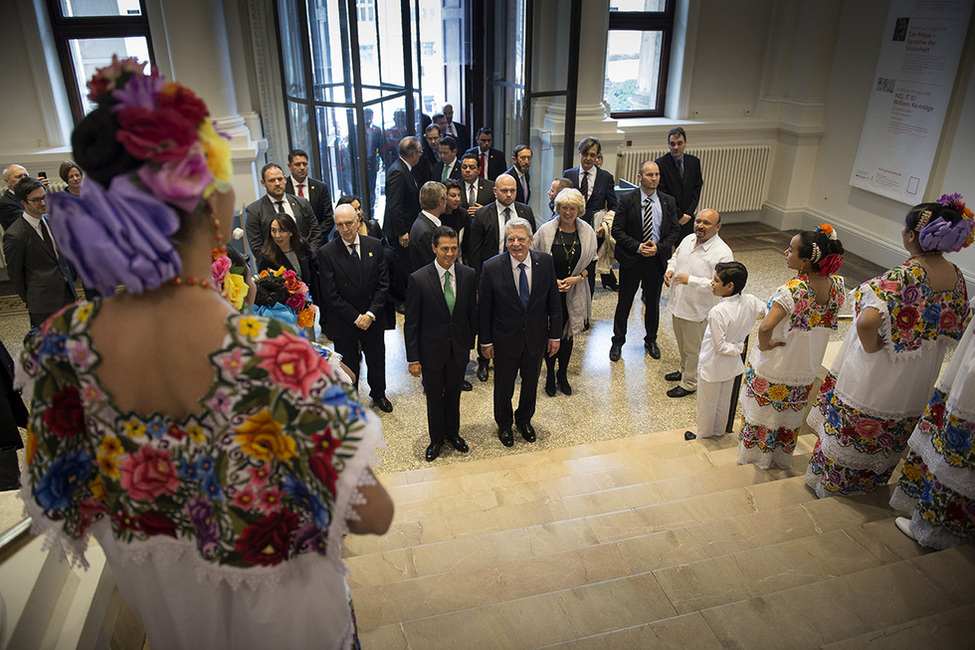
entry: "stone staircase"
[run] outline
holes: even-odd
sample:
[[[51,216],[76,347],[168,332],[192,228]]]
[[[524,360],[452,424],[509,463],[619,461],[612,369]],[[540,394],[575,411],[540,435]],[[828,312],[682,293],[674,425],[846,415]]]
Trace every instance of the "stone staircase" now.
[[[362,646],[376,648],[630,648],[649,647],[706,648],[907,647],[923,642],[934,648],[975,646],[975,548],[937,552],[926,551],[895,530],[888,489],[868,497],[817,500],[802,478],[815,437],[807,433],[799,438],[793,471],[738,466],[736,437],[684,442],[680,432],[674,431],[381,476],[398,509],[387,536],[347,537],[346,557]]]

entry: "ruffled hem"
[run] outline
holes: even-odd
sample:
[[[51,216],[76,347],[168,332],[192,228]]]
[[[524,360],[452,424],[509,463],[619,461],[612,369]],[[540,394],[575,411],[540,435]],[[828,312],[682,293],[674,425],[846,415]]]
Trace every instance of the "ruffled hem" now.
[[[904,454],[904,449],[899,452],[885,449],[874,454],[867,454],[840,444],[833,436],[821,431],[820,440],[820,447],[824,455],[831,460],[851,469],[868,470],[878,474],[890,470],[897,465]]]
[[[802,425],[805,406],[808,402],[803,402],[802,408],[783,410],[776,409],[774,405],[760,405],[755,399],[746,396],[742,401],[742,414],[745,420],[751,423],[758,424],[774,430],[783,427],[797,429]]]
[[[61,522],[49,519],[35,502],[31,494],[30,476],[26,467],[21,474],[21,487],[18,492],[18,496],[24,505],[24,515],[31,518],[30,533],[43,538],[42,551],[48,551],[58,548],[72,567],[86,569],[90,566],[85,555],[86,550],[90,546],[92,537],[90,527],[80,539],[73,539],[64,535]]]
[[[916,508],[917,501],[906,494],[901,488],[897,487],[891,497],[890,504],[895,510],[907,513],[911,513],[910,530],[918,544],[938,550],[945,550],[969,543],[975,542],[975,536],[960,537],[952,534],[941,527],[935,525],[925,519]]]
[[[844,391],[840,390],[834,385],[834,395],[846,405],[864,414],[868,414],[875,419],[896,420],[911,418],[917,419],[922,415],[927,404],[927,400],[919,407],[913,408],[907,411],[890,411],[878,410],[875,406],[866,404],[861,402]],[[931,392],[935,389],[932,385]]]
[[[969,499],[975,499],[975,468],[962,468],[951,465],[944,458],[934,447],[930,436],[915,429],[908,441],[908,446],[919,455],[927,467],[929,472],[948,488]]]
[[[793,465],[793,453],[787,452],[782,447],[777,447],[770,452],[764,452],[757,446],[749,448],[742,443],[739,443],[739,465],[754,464],[759,468],[765,470],[771,469],[773,465],[783,469],[791,469]]]

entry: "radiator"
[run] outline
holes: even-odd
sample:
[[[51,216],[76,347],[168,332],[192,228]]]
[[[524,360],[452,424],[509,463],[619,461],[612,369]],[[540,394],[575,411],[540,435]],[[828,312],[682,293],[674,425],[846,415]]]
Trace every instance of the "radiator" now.
[[[699,208],[712,208],[720,212],[737,212],[761,209],[765,199],[767,170],[771,147],[763,145],[733,145],[688,149],[687,153],[700,157],[704,181]],[[636,184],[639,167],[644,161],[656,159],[670,151],[665,147],[624,147],[619,148],[616,170],[618,180],[625,180]]]

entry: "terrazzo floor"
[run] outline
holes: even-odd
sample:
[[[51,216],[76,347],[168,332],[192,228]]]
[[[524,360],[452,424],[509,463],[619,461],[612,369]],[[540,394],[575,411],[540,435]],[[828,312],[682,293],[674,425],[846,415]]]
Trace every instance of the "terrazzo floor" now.
[[[664,394],[673,384],[662,377],[679,366],[665,290],[658,339],[662,357],[656,361],[645,355],[642,343],[643,327],[639,300],[635,301],[629,323],[629,337],[619,363],[611,363],[608,359],[617,294],[604,290],[598,283],[593,303],[593,326],[576,341],[569,372],[573,395],[550,398],[539,387],[537,412],[533,420],[539,439],[530,445],[515,434],[515,447],[505,449],[497,439],[493,417],[493,378],[484,384],[474,377],[475,363],[469,364],[468,377],[475,389],[461,395],[461,435],[470,445],[470,452],[462,455],[446,445],[434,465],[445,465],[545,449],[551,449],[658,431],[694,429],[696,402],[694,396],[672,399]],[[408,374],[402,330],[403,316],[398,316],[396,329],[386,333],[387,395],[394,407],[393,413],[381,414],[387,448],[379,452],[382,463],[376,473],[398,472],[428,466],[423,457],[429,441],[426,425],[425,401],[420,382]],[[746,291],[764,299],[795,274],[785,267],[783,252],[794,233],[779,231],[757,223],[726,224],[720,233],[750,273]],[[16,360],[22,348],[22,341],[29,328],[28,316],[16,299],[0,298],[0,339]],[[849,288],[880,273],[883,269],[849,253],[841,270]],[[22,508],[11,492],[0,493],[0,532],[22,519]],[[850,323],[842,322],[833,340],[842,340]]]

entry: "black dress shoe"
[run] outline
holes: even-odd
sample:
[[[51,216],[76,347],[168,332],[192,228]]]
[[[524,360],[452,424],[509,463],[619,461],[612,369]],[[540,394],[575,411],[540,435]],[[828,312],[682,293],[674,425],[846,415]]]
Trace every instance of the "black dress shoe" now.
[[[466,380],[462,380],[461,386],[461,390],[465,392],[473,391],[473,387],[471,383],[465,379]]]
[[[469,451],[469,447],[465,440],[458,435],[453,436],[447,436],[446,439],[455,450],[462,453],[466,453]]]
[[[485,361],[486,362],[479,362],[477,371],[476,375],[478,380],[482,382],[488,381],[489,377],[489,362]]]
[[[515,425],[521,435],[527,442],[534,443],[537,439],[535,431],[530,422],[525,423],[519,423]]]
[[[615,292],[618,292],[619,289],[617,281],[614,274],[611,273],[607,274],[601,274],[601,282],[604,289]]]
[[[439,455],[442,447],[442,443],[432,442],[428,447],[425,454],[425,458],[427,462],[431,462],[435,460]]]
[[[621,345],[612,344],[609,354],[609,357],[612,362],[616,362],[620,360],[621,356]]]
[[[658,346],[656,342],[653,341],[645,344],[645,349],[651,358],[658,360],[662,357]]]
[[[392,413],[393,407],[390,401],[385,397],[378,398],[373,398],[373,407],[377,408],[382,411],[386,413]]]
[[[551,372],[547,374],[545,387],[545,391],[548,396],[552,397],[556,396],[557,392],[555,374]]]
[[[564,395],[568,396],[572,394],[572,389],[565,376],[559,376],[557,383],[559,388]]]
[[[498,432],[498,436],[502,444],[507,447],[512,447],[514,444],[513,433],[510,427],[508,428],[499,428]]]
[[[687,396],[692,394],[696,391],[689,391],[679,385],[674,387],[667,391],[667,396],[673,398],[678,398]]]
[[[679,371],[674,371],[666,374],[663,378],[667,381],[680,381],[682,378],[682,373]]]

